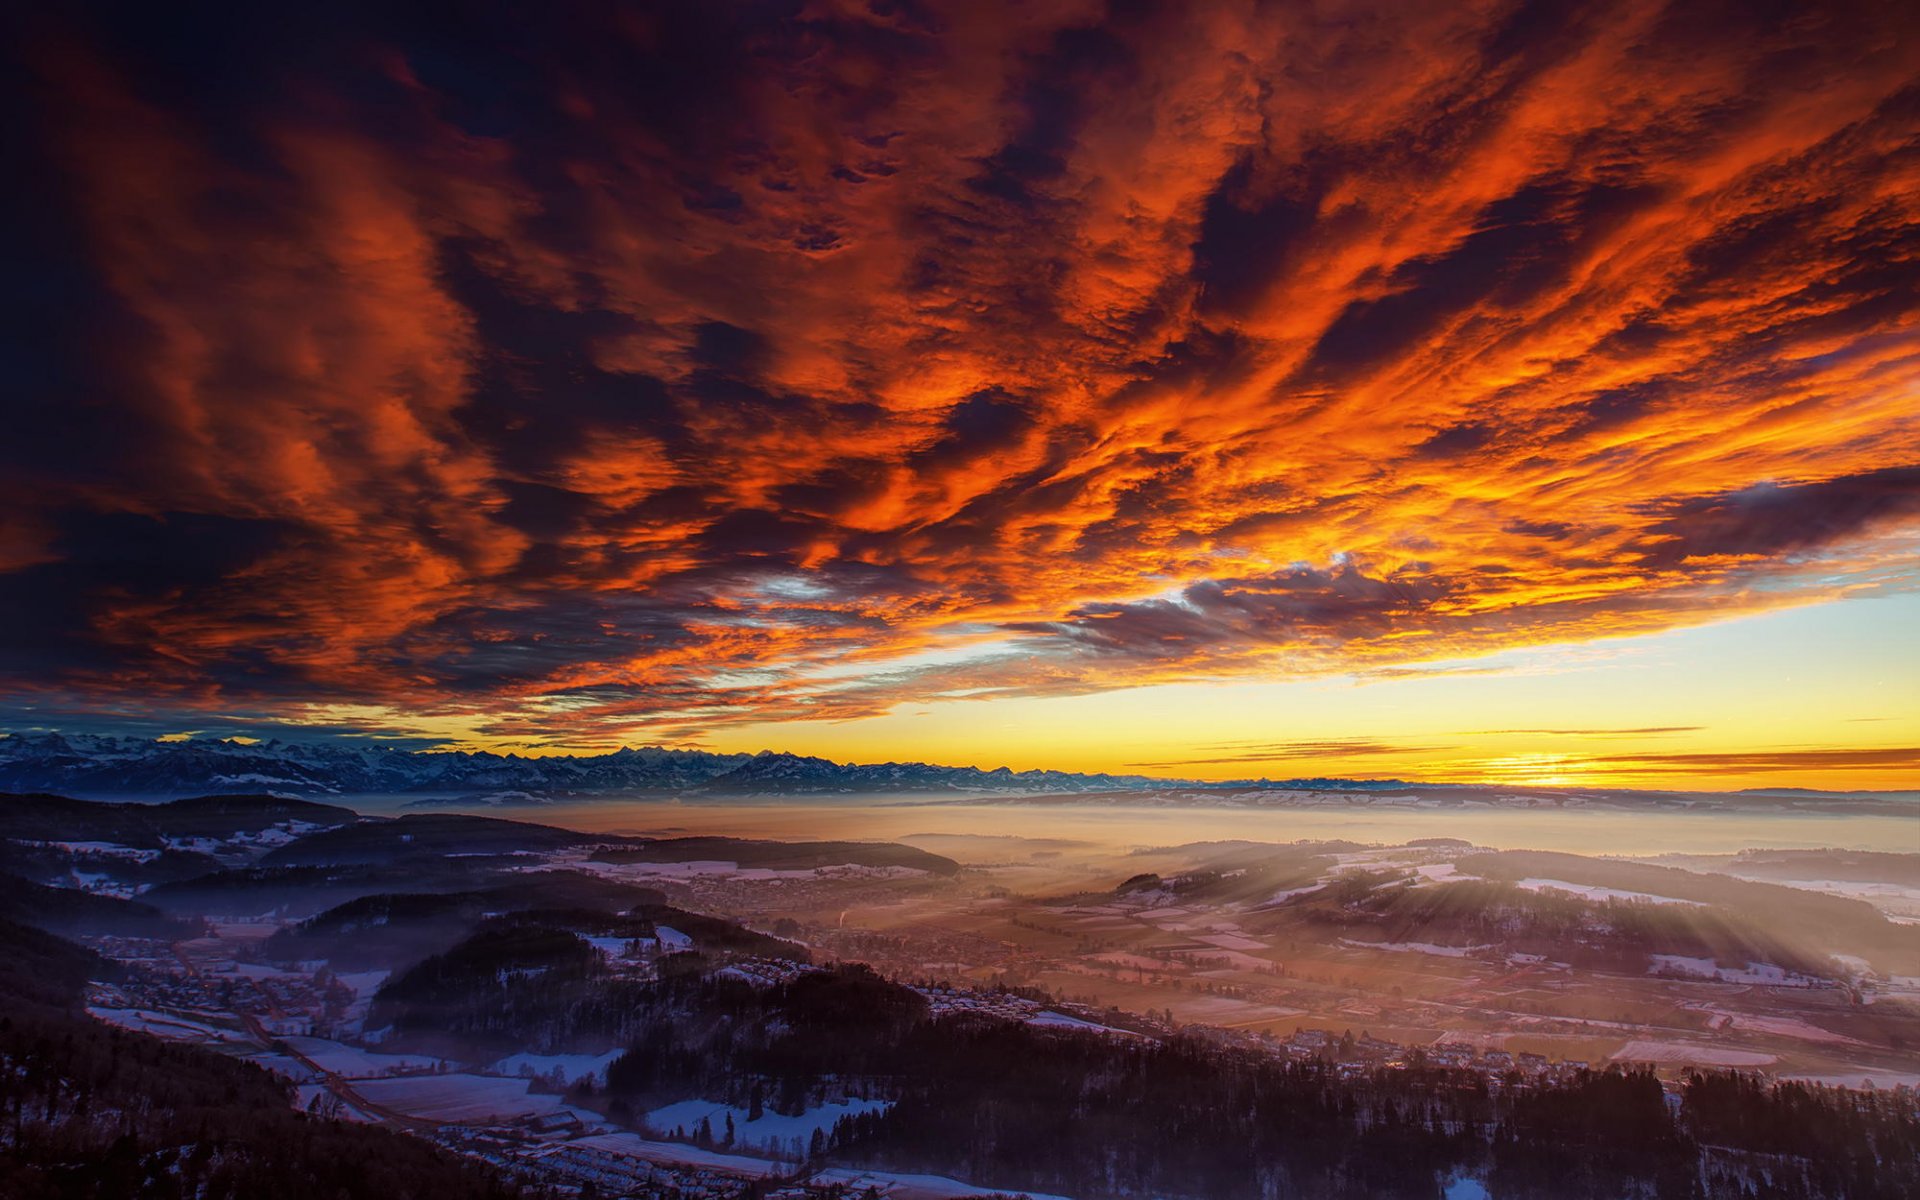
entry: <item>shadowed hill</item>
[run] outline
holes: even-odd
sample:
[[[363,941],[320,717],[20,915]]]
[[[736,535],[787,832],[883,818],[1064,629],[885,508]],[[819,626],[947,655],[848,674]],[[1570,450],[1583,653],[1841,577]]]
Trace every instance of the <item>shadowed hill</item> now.
[[[517,1186],[481,1164],[466,1161],[430,1143],[386,1130],[307,1116],[292,1108],[290,1085],[260,1068],[207,1050],[97,1023],[79,1012],[85,982],[108,966],[90,951],[44,933],[0,919],[0,1063],[0,1110],[8,1113],[7,1136],[0,1140],[0,1194],[16,1200],[65,1200],[76,1197],[273,1197],[277,1200],[336,1200],[340,1197],[406,1197],[410,1200],[501,1200],[522,1194]]]
[[[11,876],[0,876],[0,918],[62,935],[94,935],[172,939],[192,936],[199,926],[197,921],[174,918],[151,904],[65,888],[49,887]]]
[[[352,809],[268,795],[237,795],[197,797],[156,804],[89,801],[42,793],[26,794],[0,793],[0,837],[14,839],[106,842],[137,849],[164,849],[170,839],[210,838],[217,841],[270,829],[292,822],[315,826],[338,826],[360,819]]]
[[[371,820],[315,833],[267,854],[260,865],[275,867],[359,865],[458,855],[506,855],[557,850],[626,839],[586,834],[550,826],[486,817],[451,814],[411,814],[384,820]]]
[[[552,871],[516,877],[512,882],[483,890],[439,893],[384,893],[356,898],[273,934],[263,948],[270,957],[286,960],[324,959],[336,969],[394,968],[439,953],[472,934],[487,919],[504,914],[539,909],[574,909],[612,913],[665,902],[657,890],[609,881],[576,872]]]

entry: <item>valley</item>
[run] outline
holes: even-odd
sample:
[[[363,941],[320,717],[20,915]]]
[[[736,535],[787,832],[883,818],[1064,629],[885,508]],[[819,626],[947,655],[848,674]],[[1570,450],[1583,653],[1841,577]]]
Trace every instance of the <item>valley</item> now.
[[[418,1136],[533,1186],[680,1194],[963,1196],[1010,1188],[1032,1195],[1121,1195],[1036,1147],[981,1159],[927,1145],[907,1156],[919,1093],[899,1072],[939,1079],[941,1049],[916,1048],[924,1030],[1024,1030],[1021,1055],[1098,1054],[1131,1063],[1150,1047],[1224,1076],[1276,1071],[1285,1088],[1334,1089],[1446,1108],[1434,1081],[1465,1080],[1496,1108],[1636,1077],[1679,1102],[1719,1070],[1835,1096],[1912,1097],[1920,1076],[1920,926],[1867,899],[1773,875],[1902,887],[1915,856],[1832,851],[1647,862],[1550,852],[1489,850],[1455,838],[1402,843],[1225,841],[1127,849],[1073,838],[923,834],[887,841],[774,842],[678,827],[667,836],[620,834],[437,811],[367,819],[342,806],[242,797],[148,806],[15,796],[6,808],[6,868],[17,877],[4,918],[60,932],[104,957],[83,999],[92,1020],[263,1067],[301,1113]],[[1485,1153],[1461,1144],[1431,1160],[1435,1169],[1486,1175]]]

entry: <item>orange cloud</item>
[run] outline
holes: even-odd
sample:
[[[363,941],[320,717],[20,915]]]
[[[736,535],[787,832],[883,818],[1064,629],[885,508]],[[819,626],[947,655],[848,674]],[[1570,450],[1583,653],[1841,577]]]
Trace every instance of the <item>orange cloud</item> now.
[[[1618,636],[1911,581],[1920,517],[1920,345],[1914,341],[1916,30],[1896,5],[1781,16],[1648,2],[1585,12],[1486,2],[1417,13],[1372,2],[1292,9],[1221,2],[1162,8],[813,5],[778,23],[738,10],[491,11],[442,44],[370,11],[229,31],[245,64],[44,19],[30,38],[44,200],[22,220],[57,243],[88,328],[47,343],[4,492],[0,593],[22,651],[7,687],[287,713],[344,702],[469,719],[486,734],[577,744],[783,718],[871,716],[907,699],[1054,694],[1179,679],[1399,668],[1519,645]]]

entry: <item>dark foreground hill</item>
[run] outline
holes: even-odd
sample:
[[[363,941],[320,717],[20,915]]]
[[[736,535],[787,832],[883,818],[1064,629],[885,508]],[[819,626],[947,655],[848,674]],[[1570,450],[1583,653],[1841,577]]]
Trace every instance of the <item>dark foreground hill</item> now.
[[[94,1022],[79,1011],[81,988],[102,963],[91,952],[31,928],[0,920],[0,1063],[0,1195],[15,1200],[42,1200],[203,1197],[212,1200],[271,1197],[275,1200],[337,1200],[341,1197],[391,1197],[409,1200],[499,1200],[524,1194],[520,1188],[483,1165],[464,1160],[427,1142],[382,1129],[307,1116],[292,1108],[288,1084],[256,1066],[195,1047],[176,1044]]]
[[[338,806],[254,793],[192,797],[160,803],[106,803],[44,793],[24,794],[0,793],[0,838],[51,841],[111,843],[133,849],[166,850],[172,842],[192,840],[222,841],[275,828],[311,829],[352,823],[359,814]]]

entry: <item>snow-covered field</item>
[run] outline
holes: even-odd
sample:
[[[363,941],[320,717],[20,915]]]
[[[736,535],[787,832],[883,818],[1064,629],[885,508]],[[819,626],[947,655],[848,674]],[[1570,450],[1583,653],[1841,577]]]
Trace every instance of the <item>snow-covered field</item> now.
[[[253,1041],[246,1033],[174,1015],[143,1009],[88,1007],[86,1011],[92,1016],[106,1023],[172,1040],[241,1044]]]
[[[349,1079],[372,1078],[403,1072],[439,1071],[454,1065],[438,1058],[416,1054],[382,1054],[324,1038],[296,1036],[284,1039],[289,1046],[325,1070]]]
[[[734,1146],[786,1154],[797,1144],[802,1155],[815,1130],[825,1133],[842,1117],[885,1111],[891,1105],[883,1101],[851,1099],[814,1106],[800,1115],[788,1116],[765,1110],[757,1120],[749,1120],[749,1110],[698,1100],[681,1101],[646,1113],[645,1122],[650,1129],[664,1135],[680,1128],[690,1134],[705,1120],[715,1138],[723,1136],[728,1116],[734,1121]]]
[[[603,1078],[608,1066],[622,1055],[622,1051],[615,1050],[597,1055],[575,1054],[547,1054],[519,1053],[500,1060],[487,1069],[492,1073],[510,1076],[546,1075],[556,1070],[562,1072],[565,1083],[572,1083],[589,1076]]]
[[[819,1184],[842,1183],[847,1185],[853,1194],[860,1195],[867,1187],[873,1187],[892,1200],[962,1200],[979,1197],[991,1190],[943,1176],[871,1171],[848,1168],[837,1168],[824,1171],[815,1176],[812,1182]],[[1022,1189],[1018,1194],[1033,1200],[1066,1200],[1068,1198]]]
[[[655,1141],[630,1133],[606,1133],[570,1140],[566,1145],[583,1147],[612,1155],[635,1158],[654,1163],[675,1164],[720,1170],[754,1178],[787,1174],[791,1169],[788,1165],[754,1157],[707,1150],[685,1144]]]
[[[326,1106],[326,1110],[341,1119],[359,1123],[378,1123],[379,1119],[350,1104],[338,1103],[337,1107],[321,1099],[330,1093],[324,1085],[312,1083],[297,1084],[294,1090],[294,1106],[303,1111],[316,1111],[311,1107],[317,1099]]]
[[[600,936],[576,935],[604,956],[612,960],[620,960],[628,957],[629,948],[640,939]]]
[[[24,846],[51,848],[72,855],[82,855],[124,859],[139,863],[147,863],[157,858],[161,852],[153,849],[134,848],[115,843],[96,841],[47,841],[21,838],[13,840]]]
[[[1777,1061],[1777,1056],[1758,1052],[1744,1051],[1693,1042],[1653,1040],[1631,1040],[1611,1056],[1614,1061],[1632,1063],[1665,1063],[1736,1067],[1758,1067],[1770,1065]]]
[[[1859,1040],[1819,1027],[1798,1018],[1769,1016],[1736,1015],[1731,1016],[1731,1027],[1738,1030],[1822,1043],[1850,1045],[1863,1045]]]
[[[1865,900],[1891,912],[1906,914],[1920,914],[1920,888],[1885,882],[1815,879],[1777,879],[1769,878],[1764,881],[1794,888],[1857,899]]]
[[[370,1103],[429,1120],[448,1123],[492,1123],[569,1111],[559,1096],[529,1093],[529,1080],[456,1073],[355,1081],[352,1089]],[[599,1119],[591,1114],[582,1114],[584,1118]]]
[[[1789,971],[1772,963],[1749,962],[1744,969],[1725,968],[1718,965],[1713,959],[1675,955],[1654,954],[1648,974],[1674,976],[1762,986],[1811,987],[1819,985],[1820,980]]]
[[[1341,938],[1342,943],[1352,947],[1376,950],[1419,953],[1450,958],[1463,958],[1493,949],[1492,944],[1471,946],[1446,946],[1420,942],[1368,942]]]
[[[1026,1024],[1042,1027],[1083,1030],[1117,1035],[1127,1037],[1136,1037],[1143,1036],[1128,1030],[1120,1029],[1060,1013],[1048,1011],[1039,1013],[1025,1019]]]
[[[1699,907],[1699,902],[1649,893],[1573,883],[1558,880],[1529,877],[1521,880],[1515,885],[1524,890],[1539,892],[1550,891],[1567,893],[1595,902],[1611,900],[1634,901]]]

